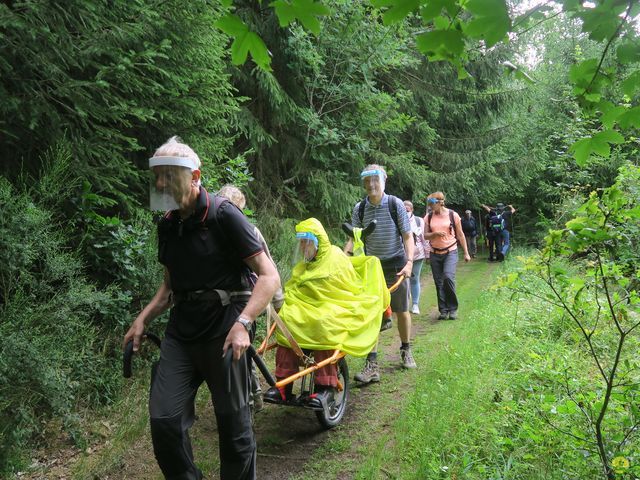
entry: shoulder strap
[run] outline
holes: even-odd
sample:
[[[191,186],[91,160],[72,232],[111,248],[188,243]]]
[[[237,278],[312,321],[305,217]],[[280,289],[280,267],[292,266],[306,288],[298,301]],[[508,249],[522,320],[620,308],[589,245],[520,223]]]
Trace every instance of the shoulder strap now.
[[[402,234],[398,224],[397,203],[397,199],[394,195],[389,195],[388,204],[389,211],[393,221],[396,226],[397,231],[400,236],[402,236]]]
[[[427,216],[427,222],[430,233],[431,231],[431,221],[433,213],[431,212],[429,212]]]
[[[456,239],[456,232],[455,228],[453,211],[450,208],[449,210],[450,228],[452,234]]]
[[[423,221],[423,219],[418,216],[416,216],[414,215],[415,220],[418,227],[421,228],[421,225]]]
[[[358,216],[361,224],[364,229],[364,223],[363,225],[364,219],[364,215],[367,197],[366,196],[359,202],[358,209]]]

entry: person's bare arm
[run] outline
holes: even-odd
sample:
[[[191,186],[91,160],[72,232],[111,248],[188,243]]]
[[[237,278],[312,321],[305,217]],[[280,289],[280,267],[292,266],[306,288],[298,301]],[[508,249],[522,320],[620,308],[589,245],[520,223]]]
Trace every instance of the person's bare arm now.
[[[466,263],[471,260],[467,247],[466,238],[461,226],[461,222],[460,219],[456,219],[456,221],[454,222],[456,234],[456,237],[463,250],[464,254],[464,259]]]
[[[148,303],[136,318],[125,335],[123,341],[123,349],[131,339],[133,341],[133,351],[137,352],[139,348],[140,342],[145,326],[164,312],[171,307],[171,290],[168,272],[165,267],[164,273],[164,277],[162,282],[151,301]]]
[[[404,274],[407,279],[411,276],[413,265],[413,260],[415,249],[415,244],[413,234],[411,231],[402,234],[405,253],[407,258],[407,262],[401,271],[397,274],[398,276]]]

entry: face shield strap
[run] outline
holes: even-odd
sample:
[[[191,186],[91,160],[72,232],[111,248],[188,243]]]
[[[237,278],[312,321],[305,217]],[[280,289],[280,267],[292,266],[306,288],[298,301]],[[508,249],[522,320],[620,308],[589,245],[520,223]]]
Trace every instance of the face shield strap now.
[[[192,171],[197,170],[194,160],[190,158],[186,157],[164,156],[157,156],[149,159],[149,167],[152,168],[158,166],[175,166],[188,168]]]

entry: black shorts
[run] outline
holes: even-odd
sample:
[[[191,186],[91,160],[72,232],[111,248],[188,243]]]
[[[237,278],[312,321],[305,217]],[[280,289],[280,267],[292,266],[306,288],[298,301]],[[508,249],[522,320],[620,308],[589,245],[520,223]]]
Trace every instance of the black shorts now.
[[[399,286],[396,291],[391,294],[391,310],[395,313],[409,312],[409,295],[410,287],[409,278],[406,278]],[[383,270],[386,282],[388,286],[394,285],[398,278],[397,273],[400,272],[406,263],[406,260],[404,263],[400,262],[395,262],[395,265],[385,265],[383,262]],[[398,263],[402,263],[401,267]]]

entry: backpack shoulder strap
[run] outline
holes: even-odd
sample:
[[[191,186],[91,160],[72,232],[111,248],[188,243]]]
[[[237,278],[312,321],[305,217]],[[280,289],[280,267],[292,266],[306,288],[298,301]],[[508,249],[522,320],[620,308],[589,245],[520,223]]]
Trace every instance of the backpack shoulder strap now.
[[[358,209],[358,217],[363,228],[364,226],[364,215],[367,197],[366,196],[359,202]]]
[[[393,221],[396,226],[397,231],[400,236],[402,236],[401,230],[400,230],[398,222],[397,205],[397,197],[393,196],[394,195],[389,195],[388,204],[389,211]]]
[[[431,221],[433,214],[432,212],[429,212],[427,216],[427,223],[430,233],[431,231]]]
[[[449,212],[450,228],[451,232],[456,239],[456,232],[455,228],[453,211],[450,209],[449,208]]]

